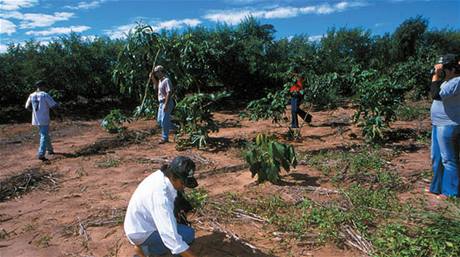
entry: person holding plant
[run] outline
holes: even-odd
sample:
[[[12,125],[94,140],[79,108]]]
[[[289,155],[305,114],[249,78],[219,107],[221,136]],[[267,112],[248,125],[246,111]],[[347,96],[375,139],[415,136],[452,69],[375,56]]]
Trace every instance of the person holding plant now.
[[[431,152],[433,176],[429,192],[436,194],[440,194],[450,197],[458,197],[460,184],[459,175],[460,131],[460,62],[458,57],[453,54],[447,54],[442,56],[434,67],[431,88],[431,93],[433,100],[431,108],[432,132],[432,147]]]
[[[300,76],[297,69],[296,68],[292,74],[296,80],[296,82],[291,86],[289,91],[291,95],[291,128],[298,128],[298,119],[297,115],[301,117],[302,119],[308,123],[312,121],[311,120],[312,116],[301,109],[300,108],[301,102],[303,98],[302,92],[304,79]]]
[[[45,92],[47,86],[46,82],[40,80],[35,83],[36,91],[29,95],[25,105],[26,110],[31,108],[32,112],[32,125],[37,126],[39,130],[40,140],[37,156],[39,160],[47,161],[47,158],[45,157],[46,151],[50,154],[54,154],[54,152],[49,134],[50,115],[49,114],[50,108],[54,108],[58,106],[58,105],[50,95]]]
[[[195,237],[194,229],[187,225],[178,223],[175,215],[174,215],[175,201],[179,193],[183,191],[185,187],[195,188],[198,184],[194,176],[195,164],[189,157],[179,156],[172,160],[169,165],[165,165],[158,170],[147,177],[138,185],[129,202],[124,221],[124,231],[130,243],[134,245],[134,249],[137,255],[141,257],[145,257],[165,254],[169,251],[174,255],[186,257],[195,257],[194,253],[189,248],[189,244],[193,242]]]
[[[169,135],[169,131],[172,127],[171,118],[171,112],[174,107],[174,103],[172,97],[172,84],[169,79],[166,75],[164,67],[158,64],[154,69],[149,75],[149,77],[158,91],[158,95],[159,107],[157,115],[157,121],[162,130],[162,139],[158,142],[161,144],[168,142]]]

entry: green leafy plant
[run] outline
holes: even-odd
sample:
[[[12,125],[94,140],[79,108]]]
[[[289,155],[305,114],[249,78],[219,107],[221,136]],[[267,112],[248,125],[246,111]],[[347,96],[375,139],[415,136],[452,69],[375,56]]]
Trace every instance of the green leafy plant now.
[[[251,146],[249,150],[244,153],[246,161],[250,166],[250,170],[253,177],[257,174],[259,183],[267,180],[273,183],[276,183],[280,181],[280,174],[281,166],[285,171],[289,171],[291,167],[296,167],[297,163],[296,154],[293,146],[284,144],[278,142],[272,137],[262,134],[258,134],[255,139],[255,144]]]
[[[210,132],[214,132],[218,131],[218,127],[212,118],[212,111],[218,101],[230,95],[228,92],[219,92],[221,93],[210,94],[198,93],[184,97],[177,105],[174,112],[174,115],[177,120],[179,127],[176,133],[176,138],[178,141],[176,148],[182,149],[189,146],[195,146],[201,149],[205,148],[208,142]]]
[[[114,109],[103,119],[100,126],[110,133],[117,133],[121,132],[125,130],[125,127],[123,127],[123,123],[126,122],[130,122],[133,120],[132,119],[126,116],[118,109]]]
[[[185,194],[186,199],[188,200],[195,210],[200,209],[204,208],[203,207],[206,203],[208,199],[208,194],[206,190],[202,188],[197,188],[199,189],[193,189]]]
[[[363,134],[370,142],[377,143],[383,142],[384,137],[383,130],[389,127],[389,123],[396,118],[396,111],[398,107],[404,100],[404,93],[406,89],[404,86],[385,76],[381,76],[376,70],[365,70],[359,74],[357,98],[358,109],[354,116],[355,121],[363,128]]]
[[[283,90],[272,93],[268,93],[267,96],[257,100],[252,101],[247,105],[246,110],[241,116],[246,117],[252,120],[262,120],[271,119],[275,123],[279,123],[282,119],[286,109],[286,105],[287,105],[289,101],[289,97],[288,84],[286,84]]]

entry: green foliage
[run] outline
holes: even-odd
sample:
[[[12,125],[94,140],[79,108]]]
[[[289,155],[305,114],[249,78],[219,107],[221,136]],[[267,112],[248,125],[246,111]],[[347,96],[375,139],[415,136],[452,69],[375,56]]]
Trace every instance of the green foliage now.
[[[396,110],[404,100],[404,93],[406,88],[402,85],[384,76],[378,76],[379,74],[374,70],[365,70],[358,75],[358,79],[362,81],[358,85],[357,99],[358,109],[356,112],[354,117],[355,121],[359,121],[359,125],[363,128],[363,134],[368,140],[375,143],[382,142],[384,138],[383,134],[383,130],[388,127],[390,122],[396,118]]]
[[[220,92],[213,94],[208,94],[200,93],[189,95],[183,98],[177,105],[174,112],[174,115],[177,120],[179,127],[176,133],[176,137],[178,138],[177,148],[181,149],[188,146],[194,146],[202,149],[206,147],[209,137],[209,133],[218,131],[218,127],[212,118],[212,111],[218,101],[231,95],[227,92]]]
[[[460,256],[460,221],[456,220],[450,220],[438,214],[438,215],[423,222],[427,224],[406,225],[397,223],[390,223],[380,228],[379,229],[373,239],[376,250],[376,256],[406,256],[411,257],[452,256]]]
[[[114,109],[103,119],[100,126],[110,133],[118,133],[123,131],[126,129],[122,126],[124,122],[131,122],[131,118],[130,118],[126,116],[118,109]]]
[[[186,199],[187,199],[194,209],[197,210],[202,209],[206,203],[208,199],[208,194],[206,190],[202,188],[197,188],[199,189],[193,189],[185,194]]]
[[[327,73],[322,75],[318,75],[312,74],[306,77],[305,83],[305,88],[302,90],[305,100],[314,104],[322,109],[327,108],[331,108],[335,107],[339,104],[341,79],[337,73]]]
[[[251,146],[249,150],[244,153],[246,161],[250,166],[250,170],[253,177],[257,174],[259,183],[263,182],[267,180],[273,183],[276,183],[280,181],[280,175],[279,175],[281,167],[286,171],[289,172],[291,166],[295,168],[297,164],[296,154],[293,146],[280,143],[273,138],[264,134],[258,134],[255,139],[255,144]]]
[[[308,155],[303,158],[310,165],[320,170],[325,176],[329,176],[334,183],[342,184],[352,182],[356,182],[362,185],[367,185],[373,188],[382,188],[394,190],[400,190],[404,189],[404,184],[401,177],[393,171],[389,171],[387,163],[390,156],[386,156],[383,152],[377,149],[367,148],[356,151],[328,151],[322,152],[312,155]]]
[[[400,105],[396,111],[396,116],[398,120],[407,121],[422,120],[428,117],[430,112],[429,107],[421,105],[419,102],[418,104],[414,105]]]
[[[262,120],[271,119],[275,123],[279,123],[282,119],[285,113],[286,107],[288,103],[289,99],[289,92],[288,90],[290,85],[286,84],[283,90],[278,91],[274,93],[268,93],[266,97],[256,100],[250,102],[247,106],[245,111],[242,115],[243,117],[247,117],[252,120]]]

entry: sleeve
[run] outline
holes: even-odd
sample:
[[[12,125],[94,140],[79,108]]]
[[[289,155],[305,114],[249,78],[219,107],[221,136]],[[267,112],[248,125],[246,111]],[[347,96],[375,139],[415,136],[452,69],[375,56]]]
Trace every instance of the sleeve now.
[[[444,100],[457,95],[460,94],[460,79],[452,79],[450,80],[442,85],[441,85],[440,89],[439,94],[442,100]]]
[[[57,107],[58,105],[56,101],[55,103],[55,100],[48,94],[46,94],[46,101],[49,107],[52,108]]]
[[[441,87],[442,81],[440,80],[438,81],[433,81],[431,84],[430,89],[430,93],[433,100],[441,100],[441,98],[439,94],[440,90],[440,85]]]
[[[168,94],[169,93],[172,91],[172,86],[171,82],[169,78],[167,78],[165,82],[166,86],[165,84],[165,90]]]
[[[29,109],[30,105],[30,100],[31,102],[30,98],[31,100],[30,94],[26,102],[25,107],[27,109]]]
[[[152,199],[153,203],[152,206],[153,210],[151,210],[153,215],[152,215],[160,236],[163,242],[167,248],[171,250],[172,254],[179,254],[187,250],[189,247],[186,242],[182,238],[182,236],[178,234],[177,229],[177,223],[173,213],[174,203],[166,197],[166,192],[162,191],[163,192],[157,192],[153,195]]]

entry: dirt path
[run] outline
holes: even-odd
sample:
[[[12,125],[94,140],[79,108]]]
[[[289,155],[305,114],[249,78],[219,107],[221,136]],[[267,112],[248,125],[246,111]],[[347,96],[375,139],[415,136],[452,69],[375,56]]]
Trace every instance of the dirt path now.
[[[47,183],[22,196],[0,202],[0,257],[81,256],[132,256],[131,247],[123,235],[122,218],[130,196],[139,182],[175,155],[188,155],[198,163],[198,175],[202,172],[243,163],[240,146],[251,139],[259,132],[270,132],[282,138],[288,129],[268,121],[253,122],[239,119],[236,114],[218,113],[214,116],[224,126],[219,132],[212,135],[217,143],[213,151],[188,150],[179,153],[172,144],[158,145],[159,134],[151,131],[153,121],[138,121],[129,125],[129,131],[137,136],[126,139],[114,140],[114,136],[106,133],[100,129],[97,121],[79,122],[64,122],[52,126],[51,134],[57,154],[51,157],[49,163],[42,163],[34,159],[38,142],[36,132],[27,124],[1,125],[0,130],[0,153],[3,157],[0,166],[0,180],[33,169],[52,174]],[[246,220],[238,220],[233,223],[223,224],[224,228],[232,231],[258,250],[253,250],[248,246],[226,237],[225,233],[210,230],[205,226],[197,226],[197,239],[191,248],[201,256],[361,256],[353,249],[341,249],[331,245],[319,247],[305,245],[298,241],[274,236],[271,230]],[[298,152],[309,152],[324,149],[340,149],[362,144],[359,130],[350,121],[353,110],[340,108],[334,111],[314,112],[312,125],[302,127],[302,141],[293,143]],[[289,198],[286,188],[268,184],[256,185],[247,168],[239,171],[206,176],[199,180],[200,186],[207,189],[210,200],[231,193],[256,197],[266,194],[279,194]],[[411,139],[394,142],[395,146],[401,154],[392,164],[402,175],[426,171],[430,164],[427,144],[421,144]],[[332,186],[319,171],[305,165],[300,165],[289,174],[284,174],[284,180],[294,187],[319,186],[327,188]],[[113,143],[112,147],[94,149],[94,144],[102,141]],[[396,127],[407,128],[415,125],[400,122]],[[422,187],[427,184],[423,181],[418,181]],[[82,153],[81,149],[92,150]],[[316,197],[314,191],[310,197]]]

